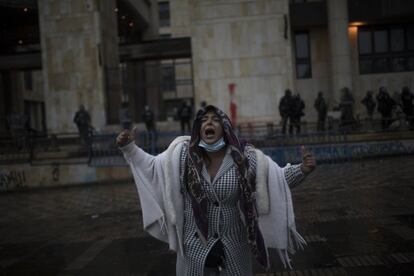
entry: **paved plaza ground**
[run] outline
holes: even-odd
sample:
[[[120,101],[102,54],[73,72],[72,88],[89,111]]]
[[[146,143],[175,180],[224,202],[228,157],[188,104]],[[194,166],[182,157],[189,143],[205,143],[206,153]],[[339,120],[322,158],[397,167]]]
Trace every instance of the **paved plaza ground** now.
[[[82,186],[0,194],[0,275],[175,275],[175,255],[168,250],[166,245],[153,239],[143,232],[138,199],[133,182],[120,184],[82,185]],[[352,276],[367,275],[414,275],[414,156],[402,156],[335,164],[323,164],[300,186],[293,191],[298,230],[308,242],[306,249],[293,257],[294,270],[284,270],[272,251],[272,271],[266,272],[256,265],[255,275],[305,276],[324,275],[348,275]]]

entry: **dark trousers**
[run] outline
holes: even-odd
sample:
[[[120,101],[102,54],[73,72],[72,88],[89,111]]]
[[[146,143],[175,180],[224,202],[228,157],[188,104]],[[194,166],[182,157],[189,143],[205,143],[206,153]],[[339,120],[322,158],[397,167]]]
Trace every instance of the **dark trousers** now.
[[[384,113],[380,114],[382,115],[381,123],[382,127],[383,130],[388,128],[392,121],[392,114],[387,112],[388,113]]]
[[[191,132],[191,130],[190,119],[182,119],[180,120],[181,128],[181,133],[183,134],[185,133],[185,129],[187,125],[187,131],[190,132]]]
[[[317,127],[317,131],[325,131],[325,118],[322,119],[324,120],[318,120]]]
[[[289,117],[287,116],[282,116],[282,122],[281,120],[282,126],[282,133],[285,134],[286,134],[286,129]]]
[[[301,128],[300,117],[291,117],[290,120],[289,130],[289,134],[293,134],[294,130],[295,128],[296,130],[296,134],[300,134],[301,130]]]
[[[411,109],[405,108],[407,109],[403,109],[404,114],[405,112],[406,119],[409,124],[409,125],[411,128],[414,127],[414,111],[411,107]]]
[[[79,133],[81,145],[84,146],[88,146],[90,141],[90,130],[89,126],[81,125],[82,126],[78,126]]]
[[[318,131],[324,131],[325,129],[325,125],[326,115],[318,115],[317,130]]]
[[[151,132],[155,131],[154,123],[152,122],[145,122],[146,127],[147,131],[147,132]]]

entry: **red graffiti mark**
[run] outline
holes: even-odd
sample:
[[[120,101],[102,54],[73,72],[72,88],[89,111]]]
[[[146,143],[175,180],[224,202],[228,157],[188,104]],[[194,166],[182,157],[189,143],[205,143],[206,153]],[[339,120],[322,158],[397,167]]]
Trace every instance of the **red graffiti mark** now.
[[[236,84],[232,83],[228,85],[228,87],[230,95],[230,118],[234,127],[236,127],[237,123],[237,105],[235,99],[235,90]]]

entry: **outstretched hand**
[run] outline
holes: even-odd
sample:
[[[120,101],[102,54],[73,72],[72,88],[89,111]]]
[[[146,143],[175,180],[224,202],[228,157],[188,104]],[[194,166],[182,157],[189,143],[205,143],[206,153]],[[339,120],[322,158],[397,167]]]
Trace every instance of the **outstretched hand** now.
[[[116,144],[120,147],[126,146],[126,145],[135,140],[135,138],[137,131],[137,127],[136,127],[131,130],[126,129],[121,132],[117,137],[116,140]]]
[[[310,174],[316,167],[316,160],[313,154],[309,151],[302,145],[301,148],[302,159],[302,163],[300,167],[303,173],[306,175]]]

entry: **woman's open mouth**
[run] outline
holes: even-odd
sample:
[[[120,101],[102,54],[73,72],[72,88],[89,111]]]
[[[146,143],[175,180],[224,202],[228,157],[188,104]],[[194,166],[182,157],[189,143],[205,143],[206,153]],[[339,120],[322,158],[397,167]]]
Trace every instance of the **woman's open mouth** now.
[[[214,138],[215,134],[215,130],[212,128],[206,128],[204,133],[205,133],[206,138]]]

